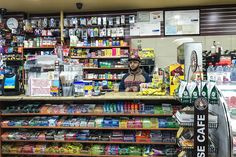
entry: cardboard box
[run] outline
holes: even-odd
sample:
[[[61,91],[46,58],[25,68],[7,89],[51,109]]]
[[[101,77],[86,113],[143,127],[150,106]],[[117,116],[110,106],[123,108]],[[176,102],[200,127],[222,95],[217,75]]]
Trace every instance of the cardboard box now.
[[[175,95],[175,91],[178,87],[180,83],[181,80],[184,80],[184,65],[182,64],[173,64],[169,66],[169,70],[170,84],[170,95]]]

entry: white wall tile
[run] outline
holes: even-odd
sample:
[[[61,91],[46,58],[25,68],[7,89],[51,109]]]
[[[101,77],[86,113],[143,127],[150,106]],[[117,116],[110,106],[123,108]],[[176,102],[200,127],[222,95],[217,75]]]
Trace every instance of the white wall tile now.
[[[213,41],[219,42],[220,44],[223,48],[223,50],[231,50],[231,36],[208,36],[204,37],[206,38],[206,45],[205,49],[210,50],[211,46],[213,45]]]
[[[169,57],[165,56],[167,57],[159,56],[161,57],[157,57],[156,62],[157,66],[163,68],[168,66],[168,65],[177,63],[177,58],[175,57]]]
[[[177,53],[177,49],[178,45],[174,42],[176,39],[185,38],[191,38],[196,42],[201,42],[203,47],[203,50],[207,50],[209,51],[212,45],[213,41],[219,41],[224,50],[232,50],[236,49],[236,35],[231,36],[229,35],[227,36],[199,36],[179,37],[174,37],[154,38],[148,38],[132,39],[132,40],[131,44],[132,48],[137,48],[138,42],[138,40],[141,40],[142,48],[154,48],[156,56],[156,62],[158,65],[158,67],[164,67],[171,64],[176,63]]]
[[[236,35],[232,35],[231,38],[231,49],[229,50],[236,50]]]

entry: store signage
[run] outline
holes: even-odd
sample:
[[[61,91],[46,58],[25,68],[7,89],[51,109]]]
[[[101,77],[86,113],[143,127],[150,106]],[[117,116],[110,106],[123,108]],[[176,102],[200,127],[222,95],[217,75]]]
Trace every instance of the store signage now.
[[[199,97],[201,98],[196,99],[194,103],[194,157],[208,157],[208,101],[203,97]]]

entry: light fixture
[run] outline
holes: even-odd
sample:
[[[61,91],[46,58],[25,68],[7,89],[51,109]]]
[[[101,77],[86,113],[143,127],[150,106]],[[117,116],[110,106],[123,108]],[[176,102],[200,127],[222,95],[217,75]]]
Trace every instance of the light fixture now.
[[[81,10],[83,6],[83,3],[80,2],[76,3],[76,5],[77,9]]]

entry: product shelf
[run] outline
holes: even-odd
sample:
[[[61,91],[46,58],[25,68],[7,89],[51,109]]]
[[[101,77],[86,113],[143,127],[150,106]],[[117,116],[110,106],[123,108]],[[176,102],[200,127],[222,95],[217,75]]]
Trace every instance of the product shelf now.
[[[0,101],[41,101],[99,101],[118,100],[130,100],[135,101],[133,100],[143,101],[141,100],[156,101],[162,100],[169,101],[173,100],[175,101],[177,100],[176,97],[172,96],[141,96],[137,94],[139,93],[130,93],[128,94],[125,92],[112,93],[107,93],[104,95],[94,97],[96,96],[89,97],[91,96],[76,97],[72,96],[68,97],[62,97],[64,96],[59,97],[47,96],[26,96],[22,95],[18,96],[0,96]]]
[[[128,70],[128,68],[127,67],[117,68],[119,67],[115,68],[104,68],[90,67],[84,67],[83,70]]]
[[[55,102],[72,102],[76,104],[83,104],[87,102],[105,102],[110,100],[115,101],[124,101],[128,100],[136,102],[143,101],[146,103],[146,101],[170,102],[172,105],[174,101],[178,106],[178,102],[175,97],[171,96],[140,96],[136,93],[129,93],[122,92],[118,93],[107,93],[104,95],[99,96],[67,97],[43,97],[37,96],[33,97],[20,95],[21,96],[0,96],[0,101],[5,102],[12,102],[10,101],[19,102],[20,106],[22,101],[27,103],[37,101],[40,102],[49,102],[53,104]],[[87,145],[97,144],[100,145],[114,145],[135,146],[144,146],[159,147],[161,148],[165,146],[172,148],[177,146],[176,140],[166,140],[164,139],[160,141],[149,142],[142,140],[137,140],[137,142],[111,141],[102,141],[102,139],[99,141],[82,141],[74,139],[75,140],[59,140],[61,139],[51,140],[36,140],[33,138],[30,140],[13,140],[1,138],[2,144],[7,145],[16,145],[21,143],[25,145],[30,143],[35,144],[40,144],[44,145],[49,144],[58,143],[58,145],[64,145],[73,143]],[[63,131],[67,132],[69,131],[84,130],[98,130],[99,132],[110,131],[162,131],[166,131],[169,133],[173,134],[180,128],[123,128],[111,127],[107,128],[95,127],[82,127],[70,126],[72,127],[54,126],[10,126],[2,125],[1,128],[2,134],[6,131],[29,132],[49,130],[59,131]],[[173,116],[172,112],[159,112],[162,114],[155,114],[148,112],[144,113],[143,111],[137,112],[139,111],[133,112],[129,111],[121,113],[107,112],[101,112],[93,113],[95,112],[83,113],[21,113],[25,110],[19,111],[11,111],[14,112],[22,112],[20,113],[7,113],[7,110],[3,110],[4,112],[0,114],[1,118],[11,118],[26,117],[30,118],[30,116],[82,116],[92,116],[97,117],[101,116],[120,117],[124,116],[131,117],[159,117],[168,118]],[[50,153],[34,153],[18,152],[1,152],[1,156],[80,156],[87,157],[85,156],[108,157],[140,157],[142,156],[122,155],[94,155],[87,151],[79,152],[82,154],[74,154]],[[94,124],[89,126],[95,126]],[[166,155],[160,155],[161,157]]]
[[[180,147],[184,150],[189,151],[193,151],[194,147],[195,146],[184,146],[178,141],[177,143],[179,147]],[[217,149],[213,143],[212,143],[208,145],[208,153],[217,153]]]
[[[27,155],[40,156],[38,155],[43,156],[75,156],[90,157],[142,157],[144,156],[139,156],[123,155],[100,155],[84,154],[63,154],[59,153],[61,154],[49,153],[9,153],[5,152],[1,154],[6,155]],[[157,156],[154,157],[165,157],[161,155]]]
[[[95,79],[83,78],[83,80],[88,80],[101,81],[105,80],[112,81],[120,81],[122,79]]]
[[[28,49],[54,49],[56,47],[52,46],[47,46],[43,47],[24,47],[23,49],[27,50]]]
[[[96,144],[94,143],[99,144],[133,144],[137,145],[135,144],[144,145],[176,145],[176,143],[172,142],[124,142],[120,141],[122,142],[112,141],[90,141],[74,140],[4,140],[3,138],[2,142],[37,142],[54,143],[81,143]]]
[[[145,114],[139,113],[2,113],[1,117],[14,116],[119,116],[117,117],[124,116],[130,116],[147,117],[170,117],[173,115],[171,114],[147,114],[143,113]]]
[[[179,129],[177,128],[107,128],[91,127],[69,127],[53,126],[3,126],[0,128],[5,129],[64,129],[81,130],[142,130],[159,131],[176,131]]]
[[[130,46],[70,46],[70,48],[79,48],[90,49],[95,48],[93,49],[106,48],[130,48]]]
[[[176,114],[173,116],[181,127],[193,127],[194,126],[194,122],[192,121],[186,122],[188,121],[184,121],[180,119],[180,116],[179,116]],[[211,129],[217,129],[218,127],[218,116],[212,113],[209,113],[209,115],[213,116],[217,116],[217,122],[208,122],[208,127]],[[185,113],[190,113],[191,115],[191,110],[190,112],[188,111]],[[183,112],[185,112],[184,110]],[[190,118],[188,119],[190,120]]]
[[[71,56],[72,59],[115,59],[126,58],[129,56],[105,56],[91,57],[85,57],[75,56]]]

